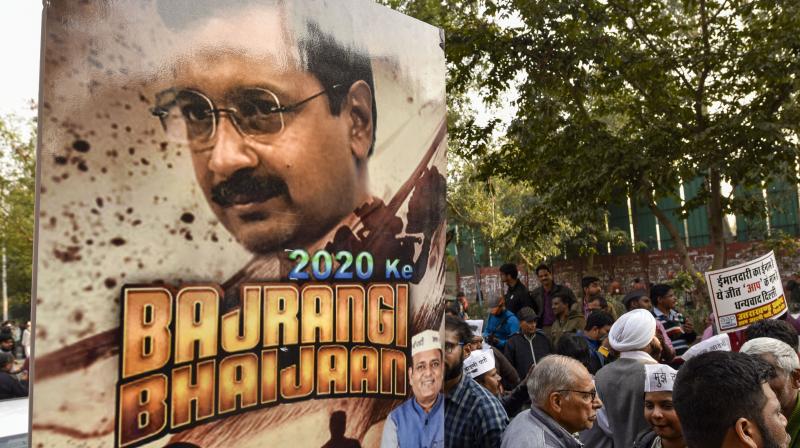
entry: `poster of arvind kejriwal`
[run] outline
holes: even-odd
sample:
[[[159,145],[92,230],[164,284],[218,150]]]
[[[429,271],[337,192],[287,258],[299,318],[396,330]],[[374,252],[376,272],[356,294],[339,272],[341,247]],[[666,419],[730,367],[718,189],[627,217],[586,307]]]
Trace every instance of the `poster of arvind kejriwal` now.
[[[438,29],[366,0],[52,0],[45,2],[42,59],[35,292],[36,296],[31,446],[136,447],[379,446],[386,416],[410,395],[411,338],[426,329],[439,329],[443,312],[446,166],[445,68],[442,36]]]

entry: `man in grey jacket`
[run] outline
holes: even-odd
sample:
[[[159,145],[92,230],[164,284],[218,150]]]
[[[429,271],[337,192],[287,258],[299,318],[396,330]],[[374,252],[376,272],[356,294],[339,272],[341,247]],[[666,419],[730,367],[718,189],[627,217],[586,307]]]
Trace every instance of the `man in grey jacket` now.
[[[597,416],[597,410],[603,406],[597,395],[592,378],[588,371],[580,362],[568,357],[557,355],[550,355],[541,360],[533,369],[527,380],[527,385],[533,406],[530,410],[519,415],[511,422],[504,433],[501,448],[533,447],[540,448],[578,448],[584,446],[573,434],[579,431],[591,428]]]
[[[599,430],[602,426],[582,434],[581,438],[588,446],[597,447],[611,446],[612,439],[614,448],[632,447],[637,434],[650,427],[644,417],[644,404],[643,395],[646,364],[657,364],[661,349],[660,343],[656,336],[656,320],[650,312],[644,309],[636,309],[622,315],[612,326],[608,336],[611,347],[620,353],[620,359],[604,366],[596,373],[595,380],[598,392],[606,404],[600,419],[607,418],[609,433],[602,434]]]

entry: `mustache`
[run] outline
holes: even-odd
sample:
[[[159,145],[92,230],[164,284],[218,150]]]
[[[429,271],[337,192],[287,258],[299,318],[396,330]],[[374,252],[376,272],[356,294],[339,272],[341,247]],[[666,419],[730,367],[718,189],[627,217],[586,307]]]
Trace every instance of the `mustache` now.
[[[284,194],[288,194],[288,187],[284,180],[275,175],[254,175],[254,169],[244,169],[236,172],[229,178],[212,187],[211,192],[211,200],[220,206],[225,207],[242,204],[263,202],[277,196]]]

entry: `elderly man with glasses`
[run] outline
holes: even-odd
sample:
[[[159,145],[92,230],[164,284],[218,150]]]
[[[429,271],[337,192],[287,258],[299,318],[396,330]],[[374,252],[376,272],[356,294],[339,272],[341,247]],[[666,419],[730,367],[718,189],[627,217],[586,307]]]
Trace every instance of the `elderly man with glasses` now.
[[[527,385],[532,404],[530,411],[517,415],[504,432],[502,448],[534,447],[557,448],[578,448],[583,446],[574,434],[580,431],[592,428],[597,417],[597,410],[602,407],[602,403],[598,397],[592,378],[587,369],[579,362],[571,358],[559,355],[551,355],[546,357],[535,366],[527,380]]]

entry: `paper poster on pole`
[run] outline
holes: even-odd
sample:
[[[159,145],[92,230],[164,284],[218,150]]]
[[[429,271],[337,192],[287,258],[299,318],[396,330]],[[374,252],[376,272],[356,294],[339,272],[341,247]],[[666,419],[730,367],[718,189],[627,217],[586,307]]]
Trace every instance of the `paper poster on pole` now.
[[[730,332],[747,328],[751,324],[761,320],[780,317],[788,309],[774,253],[770,252],[762,257],[742,264],[704,273],[715,316],[715,324],[720,332]]]
[[[440,328],[444,309],[447,128],[443,36],[439,29],[368,0],[125,0],[101,1],[47,0],[44,5],[37,195],[37,249],[35,263],[35,338],[31,397],[32,447],[261,447],[380,446],[386,419],[420,395],[410,374],[415,335]],[[396,424],[402,435],[419,432]]]

